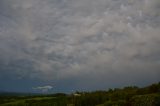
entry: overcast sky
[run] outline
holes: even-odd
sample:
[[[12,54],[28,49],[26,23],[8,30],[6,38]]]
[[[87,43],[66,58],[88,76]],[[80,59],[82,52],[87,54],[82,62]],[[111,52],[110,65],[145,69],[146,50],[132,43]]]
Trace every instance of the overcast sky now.
[[[0,0],[0,90],[10,91],[33,92],[37,90],[57,92],[71,92],[75,90],[92,90],[105,89],[132,85],[143,86],[160,81],[160,0]]]

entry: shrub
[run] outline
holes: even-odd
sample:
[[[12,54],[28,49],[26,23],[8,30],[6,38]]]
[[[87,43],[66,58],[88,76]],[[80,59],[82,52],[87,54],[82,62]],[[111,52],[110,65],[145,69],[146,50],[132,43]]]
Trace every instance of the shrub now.
[[[149,94],[147,95],[139,95],[132,97],[132,99],[130,101],[131,106],[160,106],[160,95],[156,94]]]

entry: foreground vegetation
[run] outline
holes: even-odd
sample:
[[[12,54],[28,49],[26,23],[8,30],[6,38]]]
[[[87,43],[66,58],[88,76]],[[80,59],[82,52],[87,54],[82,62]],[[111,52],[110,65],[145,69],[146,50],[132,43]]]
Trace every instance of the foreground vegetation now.
[[[122,89],[118,88],[112,89],[107,90],[109,91],[104,91],[86,92],[78,92],[69,95],[61,93],[50,95],[29,96],[13,96],[6,95],[8,96],[1,95],[0,98],[0,106],[160,106],[160,83],[156,83],[158,84],[153,84],[149,86],[142,88],[134,87],[136,86],[125,87]]]

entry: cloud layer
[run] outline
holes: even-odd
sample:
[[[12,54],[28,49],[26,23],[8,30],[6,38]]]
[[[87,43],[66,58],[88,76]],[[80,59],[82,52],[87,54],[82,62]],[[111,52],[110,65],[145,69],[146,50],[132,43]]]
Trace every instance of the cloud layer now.
[[[159,81],[160,71],[160,47],[159,49],[160,41],[160,1],[158,0],[44,0],[0,0],[0,70],[1,74],[0,77],[5,76],[17,77],[22,79],[24,78],[45,80],[49,81],[53,80],[57,80],[61,81],[66,80],[72,80],[75,84],[74,86],[79,87],[83,85],[89,88],[98,86],[102,87],[111,86],[115,83],[124,84],[135,83],[133,84],[148,82]]]

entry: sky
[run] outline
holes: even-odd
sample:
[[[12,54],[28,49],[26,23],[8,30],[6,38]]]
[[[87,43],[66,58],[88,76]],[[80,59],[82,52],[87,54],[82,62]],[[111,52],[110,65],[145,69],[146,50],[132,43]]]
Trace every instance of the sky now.
[[[0,90],[4,91],[27,92],[73,92],[77,90],[83,91],[98,90],[104,90],[110,88],[121,87],[133,85],[140,86],[145,86],[160,81],[160,4],[160,0],[0,0]]]

